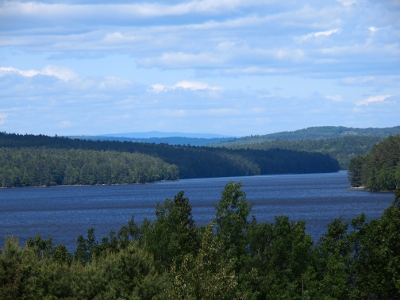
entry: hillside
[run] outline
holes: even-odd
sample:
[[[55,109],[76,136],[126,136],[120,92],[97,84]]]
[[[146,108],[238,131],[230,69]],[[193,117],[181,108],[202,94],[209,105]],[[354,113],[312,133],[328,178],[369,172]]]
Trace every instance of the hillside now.
[[[307,140],[326,139],[350,136],[371,136],[383,138],[392,135],[400,134],[400,126],[381,128],[355,128],[339,126],[323,126],[319,127],[311,127],[294,131],[281,132],[270,134],[249,136],[235,139],[232,141],[215,144],[211,146],[224,147],[229,147],[239,145],[245,145],[262,143],[267,141],[282,140]]]
[[[239,145],[228,147],[232,149],[256,149],[260,150],[279,149],[293,150],[298,151],[317,152],[331,155],[331,156],[339,161],[340,166],[343,170],[347,169],[350,159],[358,155],[368,153],[374,145],[381,141],[384,138],[371,136],[344,136],[346,137],[312,140],[281,140],[267,141],[256,144]]]
[[[0,148],[11,148],[18,149],[22,148],[70,149],[123,152],[144,154],[160,159],[165,163],[176,165],[179,169],[179,178],[200,178],[269,174],[304,173],[335,172],[339,170],[339,164],[336,160],[327,155],[319,153],[311,153],[280,149],[260,150],[232,149],[209,147],[181,146],[173,146],[165,144],[158,144],[109,141],[93,141],[56,137],[12,134],[0,133]]]

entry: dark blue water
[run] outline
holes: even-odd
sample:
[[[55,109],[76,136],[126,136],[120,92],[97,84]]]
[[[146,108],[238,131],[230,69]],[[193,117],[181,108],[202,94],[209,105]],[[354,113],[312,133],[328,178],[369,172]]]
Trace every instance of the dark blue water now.
[[[22,245],[28,238],[39,234],[45,238],[52,237],[55,244],[64,243],[72,252],[76,247],[77,236],[87,233],[89,227],[94,227],[97,238],[107,236],[111,230],[118,231],[134,214],[136,222],[141,223],[144,218],[154,219],[154,212],[157,201],[163,202],[167,198],[173,198],[180,190],[184,190],[193,208],[193,215],[197,225],[207,225],[215,215],[214,204],[218,202],[225,184],[231,180],[244,182],[243,189],[247,194],[247,200],[254,204],[252,212],[259,222],[273,221],[275,216],[286,215],[292,220],[306,220],[307,231],[316,239],[326,231],[327,225],[335,218],[341,216],[347,221],[364,212],[368,219],[380,217],[384,209],[392,203],[394,196],[389,193],[375,193],[347,190],[349,186],[346,172],[324,174],[282,175],[220,178],[195,179],[139,185],[97,186],[0,189],[0,233],[9,236],[18,236]]]

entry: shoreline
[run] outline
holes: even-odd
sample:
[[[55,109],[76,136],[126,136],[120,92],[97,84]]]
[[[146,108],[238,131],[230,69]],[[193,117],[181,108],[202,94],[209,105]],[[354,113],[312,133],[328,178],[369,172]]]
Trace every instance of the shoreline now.
[[[376,191],[371,191],[365,188],[365,186],[360,186],[362,187],[350,187],[345,190],[354,191],[364,191],[372,193],[395,193],[395,190]]]
[[[30,188],[42,188],[61,187],[81,187],[100,186],[110,186],[129,185],[139,185],[154,184],[164,182],[170,182],[179,181],[179,179],[175,180],[163,180],[151,182],[139,183],[125,183],[105,184],[97,184],[89,185],[91,184],[85,185],[81,184],[69,185],[52,185],[46,186],[48,185],[36,186],[30,186],[12,187],[0,187],[0,189],[11,189]]]
[[[365,188],[365,186],[362,186],[358,187],[350,187],[346,189],[348,190],[356,190],[367,191]]]

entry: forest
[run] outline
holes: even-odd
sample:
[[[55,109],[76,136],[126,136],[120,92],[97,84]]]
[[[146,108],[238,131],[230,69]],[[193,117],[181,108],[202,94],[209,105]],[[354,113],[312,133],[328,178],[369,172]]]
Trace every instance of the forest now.
[[[251,144],[247,144],[232,146],[225,146],[232,149],[255,149],[259,150],[282,149],[298,151],[315,152],[327,154],[338,160],[341,169],[346,170],[351,159],[356,156],[368,153],[374,145],[383,140],[383,137],[369,136],[346,136],[342,137],[325,139],[305,140],[278,140],[266,141],[261,143]]]
[[[197,227],[191,213],[192,207],[182,191],[172,199],[166,199],[164,203],[157,204],[154,221],[144,220],[142,224],[136,224],[133,218],[117,232],[112,232],[98,243],[94,229],[89,229],[87,235],[77,237],[77,247],[74,253],[69,253],[63,244],[54,245],[51,238],[45,240],[39,236],[30,238],[23,248],[15,238],[5,238],[5,246],[0,249],[0,299],[11,299],[233,299],[398,299],[400,295],[400,236],[398,232],[400,225],[399,192],[395,197],[393,204],[385,210],[381,218],[367,222],[364,213],[347,223],[340,218],[333,220],[319,240],[315,242],[305,231],[305,221],[290,220],[284,216],[276,217],[274,222],[259,223],[255,217],[250,217],[252,205],[248,203],[239,183],[230,182],[224,187],[220,202],[215,205],[215,218],[206,226]]]
[[[124,184],[143,183],[164,180],[177,180],[179,177],[179,171],[177,166],[165,163],[161,159],[152,157],[144,154],[109,151],[79,150],[71,149],[23,148],[0,148],[0,187],[9,187],[45,186],[62,185]]]
[[[395,136],[391,136],[383,141],[375,145],[370,152],[364,155],[360,155],[352,159],[349,164],[349,178],[350,184],[354,187],[363,187],[368,190],[373,191],[392,191],[400,188],[400,135]]]
[[[303,173],[334,172],[340,169],[338,161],[327,154],[280,149],[259,150],[247,149],[231,149],[208,147],[186,146],[175,146],[164,144],[110,141],[93,141],[56,137],[0,133],[0,149],[2,149],[0,160],[5,162],[0,170],[1,186],[22,186],[38,184],[42,185],[67,184],[74,182],[78,184],[94,184],[148,182],[181,178],[201,178],[272,174]],[[29,171],[20,161],[25,159],[29,162]],[[141,154],[145,163],[140,165],[137,154]],[[93,175],[81,175],[89,172]],[[148,171],[143,170],[149,165]],[[157,160],[152,161],[149,156]],[[123,181],[116,180],[117,177]],[[27,154],[31,151],[32,155]]]
[[[381,128],[355,128],[339,126],[317,126],[298,130],[281,132],[262,135],[254,135],[238,138],[232,141],[224,142],[214,145],[217,146],[224,146],[229,147],[239,145],[259,144],[267,141],[286,140],[307,140],[330,139],[349,136],[369,136],[385,138],[391,135],[396,135],[400,134],[400,126]]]

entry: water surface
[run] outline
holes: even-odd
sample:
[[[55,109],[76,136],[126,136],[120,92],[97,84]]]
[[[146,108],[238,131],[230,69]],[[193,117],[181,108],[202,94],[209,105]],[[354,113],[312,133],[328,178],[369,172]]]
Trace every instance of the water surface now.
[[[154,219],[154,212],[157,201],[163,202],[167,198],[173,198],[180,190],[184,190],[193,208],[193,215],[197,225],[206,225],[213,219],[215,212],[214,205],[218,202],[225,184],[231,180],[235,182],[241,181],[248,201],[254,204],[251,214],[256,216],[258,222],[273,221],[275,216],[286,215],[292,220],[305,220],[307,230],[315,239],[325,232],[328,224],[335,218],[341,216],[347,221],[364,212],[368,219],[380,217],[384,209],[392,203],[394,196],[390,193],[373,193],[362,191],[348,190],[349,186],[346,172],[341,171],[336,173],[289,175],[273,175],[223,178],[190,179],[171,182],[162,182],[153,184],[102,186],[88,186],[0,189],[0,233],[9,236],[18,236],[22,245],[27,238],[39,234],[45,238],[52,237],[55,244],[64,243],[71,252],[76,248],[77,236],[87,233],[88,228],[93,227],[98,238],[108,235],[111,230],[117,231],[121,226],[126,225],[133,214],[137,222],[141,223],[144,218]]]

